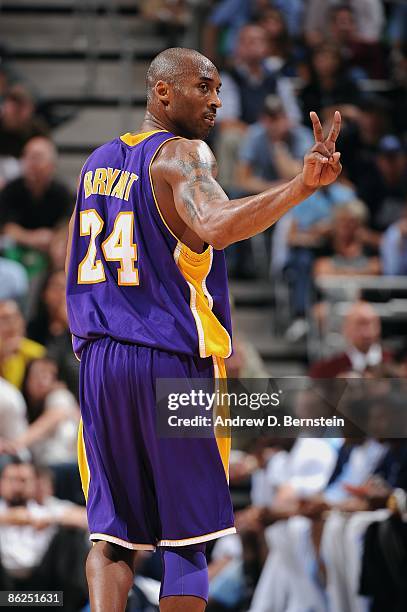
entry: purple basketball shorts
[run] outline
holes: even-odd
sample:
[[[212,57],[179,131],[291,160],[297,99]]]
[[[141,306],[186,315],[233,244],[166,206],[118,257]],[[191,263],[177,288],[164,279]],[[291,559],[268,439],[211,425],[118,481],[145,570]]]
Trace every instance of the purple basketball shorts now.
[[[214,378],[214,365],[212,358],[202,358],[170,353],[142,346],[117,342],[109,338],[102,338],[88,343],[82,351],[80,373],[80,401],[82,418],[79,433],[78,454],[82,483],[87,501],[88,520],[91,540],[105,540],[131,549],[152,550],[157,546],[183,546],[206,541],[235,532],[233,514],[226,473],[216,438],[173,438],[159,437],[156,424],[155,382],[157,378]]]

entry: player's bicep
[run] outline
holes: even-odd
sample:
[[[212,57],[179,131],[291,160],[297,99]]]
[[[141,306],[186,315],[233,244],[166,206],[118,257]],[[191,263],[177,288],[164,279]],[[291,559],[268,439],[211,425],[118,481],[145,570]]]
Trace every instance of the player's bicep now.
[[[214,217],[214,209],[227,200],[227,196],[215,179],[217,169],[215,160],[209,148],[203,143],[197,145],[193,142],[184,145],[177,160],[173,162],[169,180],[172,189],[175,207],[179,215],[186,224],[199,235],[207,240],[207,236],[202,236],[203,232],[209,231],[208,221]]]
[[[198,233],[200,226],[205,226],[214,207],[227,197],[222,189],[210,173],[201,173],[185,177],[182,176],[177,183],[173,185],[173,192],[175,208],[182,219],[189,227]]]

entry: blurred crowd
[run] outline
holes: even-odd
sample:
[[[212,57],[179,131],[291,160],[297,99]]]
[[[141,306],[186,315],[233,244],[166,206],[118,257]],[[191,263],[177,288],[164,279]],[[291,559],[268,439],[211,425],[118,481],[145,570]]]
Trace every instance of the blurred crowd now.
[[[231,198],[254,194],[293,177],[301,171],[303,156],[314,141],[308,112],[315,110],[327,130],[336,109],[342,113],[342,130],[337,144],[344,170],[336,183],[310,196],[262,236],[231,246],[226,254],[231,278],[269,281],[276,332],[293,344],[305,337],[319,342],[308,346],[310,380],[346,377],[363,381],[386,381],[369,397],[352,398],[352,410],[371,414],[375,425],[366,430],[306,433],[294,440],[261,438],[232,451],[231,481],[240,535],[223,538],[209,552],[211,585],[209,611],[294,612],[397,612],[407,609],[405,582],[407,550],[406,518],[407,448],[404,438],[389,438],[383,430],[386,412],[405,409],[407,366],[407,317],[396,309],[397,298],[407,299],[407,4],[401,1],[361,0],[150,0],[139,4],[141,14],[178,45],[198,14],[202,17],[200,49],[220,67],[222,105],[210,143],[218,159],[220,183]],[[64,264],[68,220],[76,200],[71,188],[57,176],[58,152],[52,138],[53,119],[39,91],[31,91],[0,52],[0,270],[0,589],[61,589],[66,593],[66,610],[79,610],[87,604],[86,586],[82,569],[87,550],[86,515],[77,471],[76,436],[79,421],[78,392],[79,364],[73,354],[66,313]],[[160,568],[155,557],[141,555],[137,582],[128,607],[133,611],[155,609]],[[235,351],[228,364],[229,376],[266,377],[268,373],[257,352],[236,332]],[[309,389],[298,394],[295,410],[303,417],[316,412],[314,397]],[[370,294],[362,291],[361,277],[370,278]],[[385,289],[380,283],[386,276],[390,280]]]

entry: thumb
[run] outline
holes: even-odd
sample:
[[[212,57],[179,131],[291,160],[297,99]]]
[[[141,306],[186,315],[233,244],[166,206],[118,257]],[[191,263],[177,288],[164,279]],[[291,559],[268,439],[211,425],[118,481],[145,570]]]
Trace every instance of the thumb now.
[[[339,162],[341,155],[341,153],[339,152],[335,152],[331,157],[330,162],[335,164]]]

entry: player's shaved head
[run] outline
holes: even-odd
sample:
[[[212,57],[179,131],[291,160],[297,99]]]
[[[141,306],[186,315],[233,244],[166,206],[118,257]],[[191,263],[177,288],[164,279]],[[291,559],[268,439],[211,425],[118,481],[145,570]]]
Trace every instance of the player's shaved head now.
[[[217,109],[221,107],[221,102],[219,96],[221,85],[220,77],[217,69],[211,61],[196,50],[185,48],[169,48],[156,56],[149,67],[147,74],[147,108],[145,120],[149,129],[154,128],[164,129],[177,135],[187,138],[205,139],[214,126]]]
[[[195,73],[206,73],[210,71],[217,71],[216,68],[210,60],[196,50],[187,48],[174,47],[167,49],[156,56],[151,63],[147,72],[146,78],[147,98],[148,105],[152,102],[154,88],[158,81],[164,81],[173,85],[177,84],[185,77]]]

